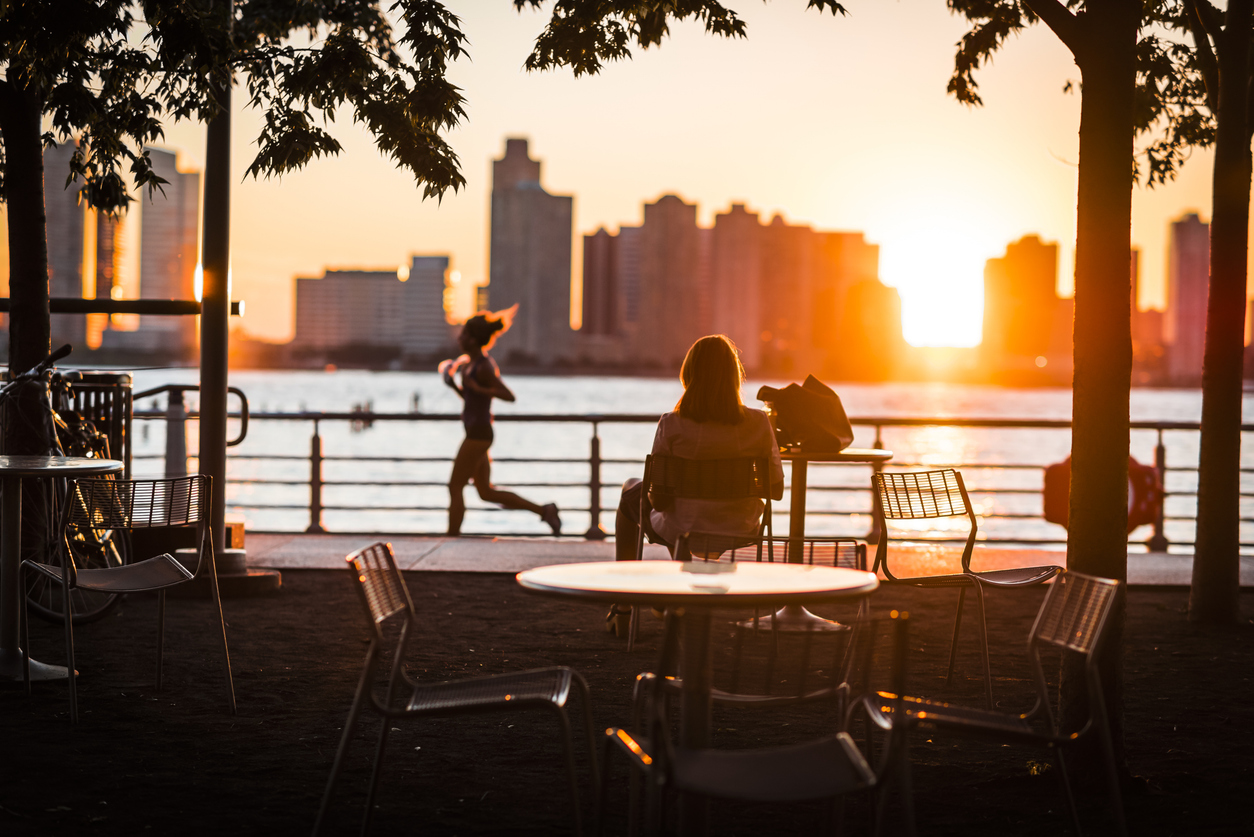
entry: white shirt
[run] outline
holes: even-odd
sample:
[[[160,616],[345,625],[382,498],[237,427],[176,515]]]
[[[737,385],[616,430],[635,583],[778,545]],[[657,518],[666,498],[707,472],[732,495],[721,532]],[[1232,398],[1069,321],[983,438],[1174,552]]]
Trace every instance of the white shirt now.
[[[671,412],[664,414],[658,424],[652,452],[696,460],[770,456],[771,485],[783,483],[783,468],[773,430],[765,413],[758,409],[745,408],[743,421],[735,425],[707,422],[700,423]],[[665,511],[653,510],[650,519],[655,531],[672,544],[685,532],[701,532],[751,536],[756,535],[765,503],[756,497],[739,500],[702,500],[677,498],[672,509]]]

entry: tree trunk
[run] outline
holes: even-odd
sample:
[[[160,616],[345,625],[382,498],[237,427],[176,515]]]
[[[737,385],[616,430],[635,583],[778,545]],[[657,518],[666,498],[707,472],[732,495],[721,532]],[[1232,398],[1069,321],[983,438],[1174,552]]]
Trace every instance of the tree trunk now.
[[[1074,50],[1083,84],[1079,147],[1075,289],[1072,461],[1068,532],[1067,565],[1070,570],[1127,581],[1127,461],[1129,453],[1129,394],[1132,363],[1129,260],[1134,119],[1135,52],[1141,5],[1132,0],[1091,1],[1077,21],[1079,30]],[[1119,762],[1123,762],[1122,638],[1125,603],[1120,595],[1109,623],[1108,639],[1100,655],[1102,680]],[[1070,659],[1064,665],[1061,682],[1062,722],[1074,730],[1089,714],[1083,663]]]
[[[3,134],[5,158],[4,197],[7,206],[10,268],[9,367],[12,373],[24,372],[44,360],[50,351],[50,327],[48,269],[41,118],[42,108],[39,99],[7,82],[0,82],[0,130]],[[6,421],[4,427],[3,451],[12,454],[47,454],[49,440],[34,430],[46,423]],[[12,406],[24,414],[44,408],[36,399],[38,388],[22,388],[21,403]]]
[[[1240,476],[1243,348],[1246,299],[1251,162],[1248,104],[1252,0],[1230,0],[1222,34],[1215,40],[1219,67],[1219,87],[1213,183],[1209,288],[1203,372],[1203,398],[1198,485],[1198,508],[1189,613],[1190,621],[1234,625],[1238,615],[1239,571]]]

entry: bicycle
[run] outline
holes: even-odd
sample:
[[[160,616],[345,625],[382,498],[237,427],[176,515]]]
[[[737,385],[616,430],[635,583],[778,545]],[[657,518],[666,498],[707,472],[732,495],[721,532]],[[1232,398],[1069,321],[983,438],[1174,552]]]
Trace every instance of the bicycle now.
[[[0,390],[0,429],[11,421],[22,421],[43,446],[47,455],[111,458],[108,438],[91,419],[70,408],[73,384],[81,379],[80,372],[57,372],[52,365],[72,352],[72,347],[66,344],[32,369],[14,376]],[[58,536],[56,527],[66,487],[63,480],[27,483],[23,500],[24,551],[41,558],[48,552]],[[78,569],[118,566],[126,563],[128,549],[112,531],[72,527],[65,532],[66,541]],[[43,575],[27,573],[25,594],[33,613],[48,621],[61,622],[65,617],[61,591]],[[118,603],[120,595],[95,591],[75,590],[70,600],[71,618],[75,624],[85,624],[102,618]]]

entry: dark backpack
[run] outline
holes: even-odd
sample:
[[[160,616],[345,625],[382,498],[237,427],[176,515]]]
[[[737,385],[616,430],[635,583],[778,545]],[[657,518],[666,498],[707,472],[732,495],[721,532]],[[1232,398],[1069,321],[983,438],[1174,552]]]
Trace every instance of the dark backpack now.
[[[791,384],[781,389],[765,386],[760,388],[756,397],[772,406],[775,414],[776,440],[782,446],[797,446],[805,452],[840,452],[853,442],[853,431],[838,394],[810,374],[802,385]]]

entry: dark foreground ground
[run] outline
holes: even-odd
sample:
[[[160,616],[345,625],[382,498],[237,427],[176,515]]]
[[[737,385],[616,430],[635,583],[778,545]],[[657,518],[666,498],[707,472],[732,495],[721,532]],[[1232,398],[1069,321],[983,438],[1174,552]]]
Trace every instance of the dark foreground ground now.
[[[41,686],[30,701],[17,688],[0,690],[0,835],[305,834],[311,829],[366,646],[367,629],[355,592],[342,571],[287,571],[279,597],[225,602],[240,714],[226,714],[208,602],[170,601],[165,692],[150,687],[156,599],[133,596],[102,621],[78,631],[81,725],[71,728],[64,684]],[[1127,752],[1135,781],[1126,805],[1133,835],[1254,834],[1254,595],[1242,595],[1242,625],[1222,630],[1194,627],[1186,621],[1187,592],[1171,590],[1131,591],[1127,629]],[[555,725],[544,715],[440,719],[394,726],[374,830],[375,834],[568,834],[569,808]],[[423,620],[412,669],[419,677],[448,678],[562,663],[579,668],[590,684],[597,728],[626,722],[632,677],[655,661],[661,624],[649,617],[634,653],[602,631],[602,607],[541,598],[525,593],[505,574],[414,573],[406,576]],[[912,743],[916,809],[921,835],[1061,834],[1066,830],[1055,778],[1034,751],[936,737]],[[1043,593],[1032,589],[988,596],[997,699],[1004,708],[1027,708],[1032,693],[1022,645]],[[875,609],[908,608],[912,617],[911,690],[938,694],[953,600],[948,591],[892,589],[875,594]],[[789,741],[831,726],[831,712],[715,710],[716,742],[734,747]],[[710,834],[812,834],[823,820],[819,806],[752,807],[721,803],[714,808]],[[370,719],[358,735],[335,803],[329,833],[352,833],[358,825],[378,722]],[[1082,816],[1089,834],[1109,833],[1099,785],[1082,796]],[[61,661],[60,630],[35,621],[31,643],[38,658]],[[610,801],[612,833],[624,833],[626,795],[620,780]],[[979,703],[980,681],[966,677],[950,696]],[[863,802],[853,801],[847,825],[851,832],[863,831]],[[959,668],[968,675],[977,671],[972,634]]]

